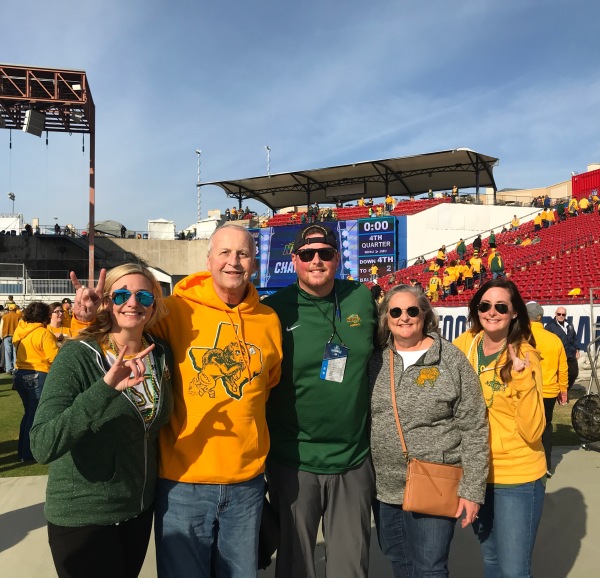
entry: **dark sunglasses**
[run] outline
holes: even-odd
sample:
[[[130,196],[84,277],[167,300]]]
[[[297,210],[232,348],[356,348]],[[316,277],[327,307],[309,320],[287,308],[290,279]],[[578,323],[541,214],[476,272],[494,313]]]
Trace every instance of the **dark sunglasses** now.
[[[303,262],[310,262],[314,259],[314,255],[318,253],[320,259],[327,262],[332,260],[336,253],[335,249],[331,248],[321,248],[317,249],[307,249],[302,251],[298,251],[297,254],[298,258]]]
[[[414,318],[418,316],[420,312],[419,306],[411,306],[405,309],[405,310],[409,317]],[[401,316],[403,310],[399,307],[396,307],[389,309],[389,313],[392,318],[396,319]]]
[[[489,302],[480,302],[477,306],[477,310],[481,313],[488,312],[493,306],[499,314],[505,315],[504,314],[508,313],[509,308],[508,304],[502,303],[497,303],[493,304]]]
[[[566,313],[556,313],[556,317],[557,316],[565,317],[566,315]]]
[[[122,305],[130,299],[133,293],[131,291],[124,289],[114,290],[111,296],[112,301],[116,305]],[[144,290],[140,290],[135,293],[136,300],[141,305],[145,307],[150,307],[154,302],[154,296],[152,292]]]

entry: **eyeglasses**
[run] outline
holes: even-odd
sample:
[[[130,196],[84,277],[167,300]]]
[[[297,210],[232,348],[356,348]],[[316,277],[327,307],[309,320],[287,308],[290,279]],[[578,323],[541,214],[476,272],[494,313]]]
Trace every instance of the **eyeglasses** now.
[[[61,309],[56,309],[55,311],[54,309],[52,313],[59,315],[63,315],[64,313],[65,312]]]
[[[405,310],[409,317],[414,318],[418,316],[421,311],[418,306],[411,306],[405,309]],[[389,309],[389,313],[392,318],[396,319],[401,316],[403,310],[399,307],[396,307]]]
[[[493,304],[489,302],[484,301],[477,304],[477,309],[480,313],[484,313],[489,311],[493,307],[498,313],[503,315],[508,313],[509,308],[508,304],[504,303],[497,303]]]
[[[150,307],[154,302],[155,298],[152,292],[144,290],[140,290],[135,293],[135,296],[138,303],[144,307]],[[124,289],[114,290],[111,296],[112,301],[116,305],[122,305],[130,299],[133,293],[131,291]]]
[[[302,262],[310,262],[314,259],[314,255],[318,253],[320,260],[327,262],[332,260],[336,254],[336,250],[332,248],[321,248],[317,249],[307,249],[302,251],[298,251],[296,254]]]
[[[557,311],[556,316],[564,317],[566,316],[566,312],[564,313],[558,313]]]

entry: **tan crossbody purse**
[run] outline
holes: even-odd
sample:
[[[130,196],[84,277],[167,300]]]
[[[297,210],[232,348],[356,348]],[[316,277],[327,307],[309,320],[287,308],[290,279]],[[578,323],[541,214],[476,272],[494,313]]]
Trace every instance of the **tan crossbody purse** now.
[[[396,400],[394,369],[394,354],[390,348],[390,369],[391,397],[394,414],[403,452],[403,456],[407,463],[406,482],[402,510],[436,516],[455,517],[459,504],[458,487],[463,474],[463,467],[447,464],[443,464],[410,458],[405,442],[399,418]]]

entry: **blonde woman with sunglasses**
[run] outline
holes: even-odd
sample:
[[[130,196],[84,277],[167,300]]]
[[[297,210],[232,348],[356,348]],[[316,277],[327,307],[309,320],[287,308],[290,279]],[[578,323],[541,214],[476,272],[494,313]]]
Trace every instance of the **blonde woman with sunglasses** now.
[[[140,572],[147,550],[153,519],[155,486],[157,477],[157,451],[159,430],[168,421],[172,406],[170,375],[171,355],[165,344],[151,337],[145,331],[166,314],[160,285],[147,269],[137,264],[127,264],[115,268],[106,275],[105,289],[94,322],[62,347],[48,375],[31,434],[32,452],[39,463],[50,463],[45,512],[48,523],[49,543],[59,578],[136,578]]]
[[[488,427],[485,415],[485,407],[477,376],[465,357],[456,347],[439,336],[438,318],[425,294],[418,288],[406,285],[397,285],[386,294],[379,308],[379,341],[383,346],[374,352],[369,363],[369,381],[371,389],[371,451],[376,476],[376,497],[373,508],[380,546],[385,557],[391,562],[394,578],[409,578],[431,576],[448,576],[448,555],[458,518],[464,528],[475,520],[484,497],[488,466]],[[459,503],[453,518],[412,513],[402,510],[406,476],[406,464],[396,424],[393,403],[394,397],[409,456],[424,460],[462,466],[464,473],[458,491]]]
[[[515,284],[506,278],[498,278],[483,285],[475,294],[469,304],[469,317],[470,329],[455,340],[455,345],[464,352],[478,374],[487,408],[490,427],[491,458],[485,501],[473,526],[481,546],[486,578],[522,578],[531,576],[531,557],[542,512],[545,490],[546,459],[541,439],[545,424],[540,357],[536,350],[526,306]]]

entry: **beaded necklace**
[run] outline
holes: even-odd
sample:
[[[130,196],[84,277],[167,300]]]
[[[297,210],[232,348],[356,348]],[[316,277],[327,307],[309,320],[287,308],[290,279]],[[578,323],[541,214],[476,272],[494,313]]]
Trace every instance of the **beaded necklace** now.
[[[134,405],[141,415],[146,425],[152,422],[157,410],[160,393],[160,387],[158,382],[154,356],[151,351],[146,357],[150,363],[145,364],[146,370],[143,381],[135,386],[127,388],[124,392]],[[111,334],[109,334],[109,350],[116,360],[119,354],[119,349]],[[141,350],[144,350],[150,345],[142,334],[141,343]],[[125,358],[131,358],[136,356],[125,356]]]
[[[492,390],[491,397],[487,398],[486,399],[484,391],[484,400],[488,409],[492,407],[494,400],[495,393],[498,391],[502,392],[506,389],[507,385],[501,381],[496,379],[498,362],[500,358],[506,349],[507,345],[505,342],[502,348],[496,353],[489,356],[485,356],[483,350],[483,336],[482,336],[477,346],[477,370],[479,376],[495,358],[495,362],[492,379],[484,383]],[[482,392],[483,390],[483,383],[482,385]]]

